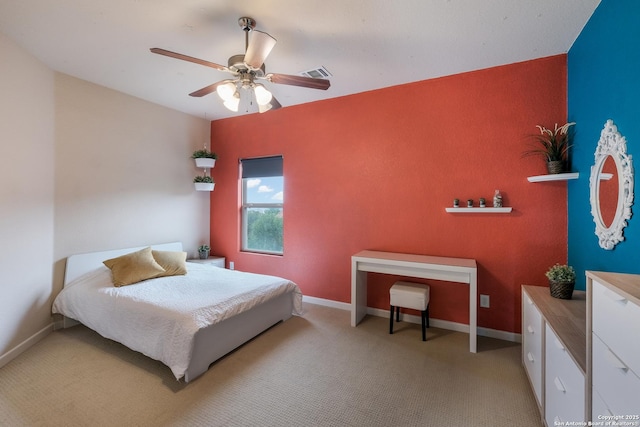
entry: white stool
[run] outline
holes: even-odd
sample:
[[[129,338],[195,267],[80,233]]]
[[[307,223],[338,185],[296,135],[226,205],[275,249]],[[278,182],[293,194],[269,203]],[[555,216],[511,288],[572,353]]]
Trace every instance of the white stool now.
[[[430,288],[428,285],[414,283],[410,282],[398,281],[390,288],[390,328],[389,333],[393,335],[393,322],[394,308],[396,311],[396,321],[399,322],[400,307],[418,310],[421,311],[422,329],[422,340],[426,342],[426,327],[429,327],[429,310]]]

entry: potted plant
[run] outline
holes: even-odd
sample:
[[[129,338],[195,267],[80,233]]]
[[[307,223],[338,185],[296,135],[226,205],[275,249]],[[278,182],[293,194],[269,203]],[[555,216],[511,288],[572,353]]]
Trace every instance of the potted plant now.
[[[538,155],[543,157],[547,164],[547,169],[549,174],[557,174],[565,171],[568,160],[568,154],[569,150],[572,146],[571,141],[573,136],[570,132],[570,127],[576,124],[573,122],[569,122],[560,127],[555,124],[555,128],[552,130],[539,125],[535,126],[540,130],[540,135],[533,135],[533,137],[539,145],[538,148],[526,151],[522,156]]]
[[[204,175],[202,176],[196,176],[193,181],[196,191],[213,191],[215,183],[214,182],[211,176]]]
[[[198,247],[199,258],[202,259],[207,259],[209,256],[210,247],[207,245],[205,244]]]
[[[556,264],[549,269],[545,274],[549,281],[551,296],[560,299],[571,299],[575,284],[576,273],[572,266]]]
[[[209,151],[205,148],[206,149],[198,150],[194,151],[191,157],[195,160],[197,167],[202,168],[213,168],[215,165],[215,161],[217,158],[217,154],[213,152]]]

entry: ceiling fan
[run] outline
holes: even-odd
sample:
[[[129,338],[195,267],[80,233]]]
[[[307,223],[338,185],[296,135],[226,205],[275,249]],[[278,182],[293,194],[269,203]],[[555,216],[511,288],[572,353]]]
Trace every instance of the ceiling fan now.
[[[204,60],[158,48],[151,48],[150,52],[198,64],[231,73],[233,78],[223,80],[210,85],[189,94],[194,97],[201,97],[216,91],[224,103],[225,107],[233,111],[237,111],[242,104],[246,111],[255,110],[255,103],[260,113],[279,108],[281,105],[264,85],[255,81],[264,80],[272,83],[290,85],[325,90],[330,87],[330,80],[324,79],[265,72],[264,61],[276,43],[276,39],[264,32],[255,30],[256,21],[248,17],[243,17],[238,20],[239,25],[245,33],[245,53],[231,56],[228,60],[228,67]]]

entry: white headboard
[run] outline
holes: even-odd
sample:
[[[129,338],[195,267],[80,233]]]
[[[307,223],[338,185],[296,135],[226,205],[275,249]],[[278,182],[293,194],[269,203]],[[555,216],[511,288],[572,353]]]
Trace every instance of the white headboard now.
[[[170,243],[151,245],[147,245],[139,247],[112,250],[72,255],[67,258],[66,265],[64,284],[65,285],[76,278],[98,267],[103,265],[103,261],[112,258],[116,257],[140,250],[150,246],[155,250],[172,251],[183,251],[182,242],[172,242]]]

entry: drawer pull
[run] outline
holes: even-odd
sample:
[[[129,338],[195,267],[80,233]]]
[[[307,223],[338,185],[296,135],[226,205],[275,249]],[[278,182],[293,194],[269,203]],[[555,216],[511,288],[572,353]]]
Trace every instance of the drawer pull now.
[[[527,356],[530,362],[534,362],[535,360],[535,358],[533,356],[529,351],[527,354]]]
[[[565,394],[566,390],[563,384],[559,378],[557,377],[554,378],[554,383],[557,389]]]
[[[603,293],[603,295],[614,301],[618,302],[622,304],[626,304],[628,300],[626,298],[619,294],[608,289],[604,289],[606,290]]]
[[[625,372],[629,369],[610,349],[606,349],[606,355],[605,355],[608,362],[615,368],[620,369]]]
[[[554,337],[554,343],[557,348],[563,351],[565,350],[565,348],[562,344],[558,339]]]
[[[533,327],[529,325],[527,328],[527,331],[528,329],[529,333],[534,334],[535,332],[536,331],[532,328]]]

